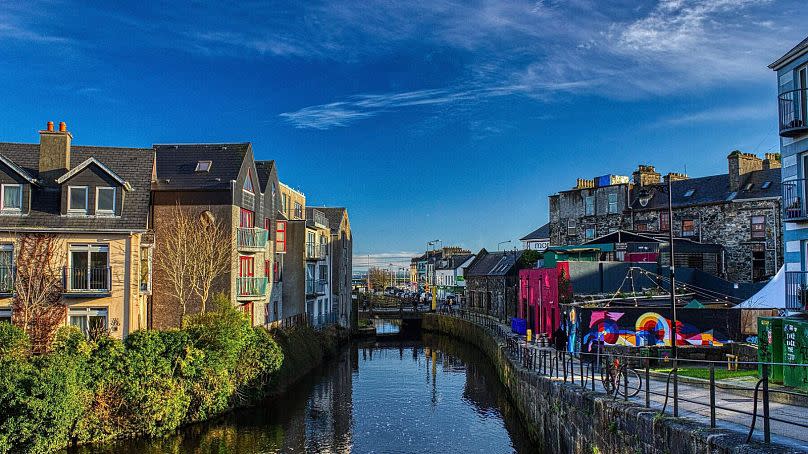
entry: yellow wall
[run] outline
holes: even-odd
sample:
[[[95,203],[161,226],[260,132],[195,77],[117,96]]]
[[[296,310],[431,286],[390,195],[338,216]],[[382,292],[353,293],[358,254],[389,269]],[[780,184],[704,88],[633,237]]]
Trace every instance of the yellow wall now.
[[[289,220],[298,219],[305,219],[306,197],[302,192],[296,190],[281,182],[280,185],[281,201],[283,204],[284,194],[288,200],[284,210],[284,214]],[[294,203],[296,202],[300,203],[302,208],[302,216],[295,216]]]

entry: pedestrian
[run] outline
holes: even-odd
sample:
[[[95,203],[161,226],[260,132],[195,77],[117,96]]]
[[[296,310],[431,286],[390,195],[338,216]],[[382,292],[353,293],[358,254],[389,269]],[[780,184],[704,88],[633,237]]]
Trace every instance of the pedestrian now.
[[[553,337],[554,343],[556,350],[561,351],[566,351],[568,339],[566,334],[560,325],[559,328],[553,333]]]

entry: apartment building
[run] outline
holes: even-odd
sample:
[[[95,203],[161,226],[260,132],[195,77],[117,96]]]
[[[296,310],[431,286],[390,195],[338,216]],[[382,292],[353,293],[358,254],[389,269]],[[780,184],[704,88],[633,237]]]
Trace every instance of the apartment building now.
[[[335,308],[332,297],[331,234],[328,220],[324,212],[319,209],[306,207],[305,234],[305,306],[309,319],[316,325],[333,322],[335,317]]]
[[[304,193],[287,185],[280,181],[281,203],[282,211],[287,220],[305,220],[306,197]]]
[[[255,161],[251,143],[225,143],[221,144],[171,144],[155,145],[156,161],[156,178],[152,188],[152,225],[157,234],[156,248],[166,248],[172,233],[173,211],[184,210],[201,225],[220,224],[225,232],[226,239],[221,246],[228,249],[231,258],[229,269],[216,278],[213,289],[226,295],[234,305],[239,306],[255,325],[267,324],[284,316],[282,292],[279,288],[283,273],[283,261],[277,258],[286,251],[286,222],[281,212],[281,190],[274,161]],[[177,298],[171,295],[171,279],[157,266],[153,301],[152,327],[163,328],[179,325],[183,310]],[[201,310],[200,299],[189,297],[186,313],[195,313]]]
[[[352,290],[352,272],[353,256],[351,227],[347,209],[343,207],[318,207],[317,209],[325,214],[330,228],[331,238],[330,263],[332,278],[331,293],[339,324],[344,327],[350,327],[353,322],[351,318]]]
[[[19,319],[21,309],[14,310],[20,287],[36,278],[35,273],[56,273],[61,279],[59,300],[66,308],[61,323],[78,326],[88,335],[106,332],[117,338],[123,338],[133,331],[146,327],[148,298],[151,292],[151,251],[154,237],[148,229],[150,190],[154,166],[154,153],[152,149],[126,148],[72,145],[73,136],[63,121],[56,130],[52,122],[48,122],[47,127],[39,132],[39,143],[0,143],[0,289],[0,319]],[[42,252],[47,242],[49,251]]]

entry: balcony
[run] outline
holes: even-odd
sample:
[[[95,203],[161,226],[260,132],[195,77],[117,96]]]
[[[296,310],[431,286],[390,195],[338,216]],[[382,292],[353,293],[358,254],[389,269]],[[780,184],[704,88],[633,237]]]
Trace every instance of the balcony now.
[[[306,260],[322,260],[326,258],[327,252],[327,245],[314,242],[306,242]]]
[[[808,302],[808,271],[787,271],[785,274],[786,299],[785,301],[786,309],[791,310],[802,311],[806,310],[806,305]]]
[[[783,193],[784,220],[787,222],[792,221],[800,221],[808,219],[808,215],[806,210],[805,197],[805,179],[795,179],[795,180],[782,181]]]
[[[264,250],[268,240],[268,230],[261,228],[238,228],[237,233],[237,242],[239,250],[256,251]]]
[[[249,299],[263,297],[266,295],[267,285],[267,277],[238,277],[236,281],[236,295],[237,299]]]
[[[307,279],[305,283],[306,285],[306,295],[325,295],[326,291],[326,287],[327,281],[325,280],[315,280]]]
[[[16,268],[11,266],[0,266],[0,294],[12,294],[14,291],[14,279],[16,271]]]
[[[64,285],[66,294],[107,294],[111,292],[111,268],[107,267],[85,268],[86,267],[74,268],[65,267],[64,276]]]
[[[779,117],[779,132],[781,137],[797,137],[808,133],[808,102],[808,88],[802,88],[781,93],[778,97]]]

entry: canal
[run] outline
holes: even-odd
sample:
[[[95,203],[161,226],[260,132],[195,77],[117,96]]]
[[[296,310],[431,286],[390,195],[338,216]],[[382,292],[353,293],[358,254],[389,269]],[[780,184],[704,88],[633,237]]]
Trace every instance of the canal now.
[[[80,447],[69,452],[86,454],[129,453],[275,453],[299,452],[410,453],[519,453],[532,451],[526,432],[487,358],[476,348],[444,336],[424,334],[416,338],[354,343],[344,348],[339,356],[316,370],[282,396],[259,408],[236,411],[214,421],[185,428],[175,435],[158,440],[130,440],[108,445]]]

